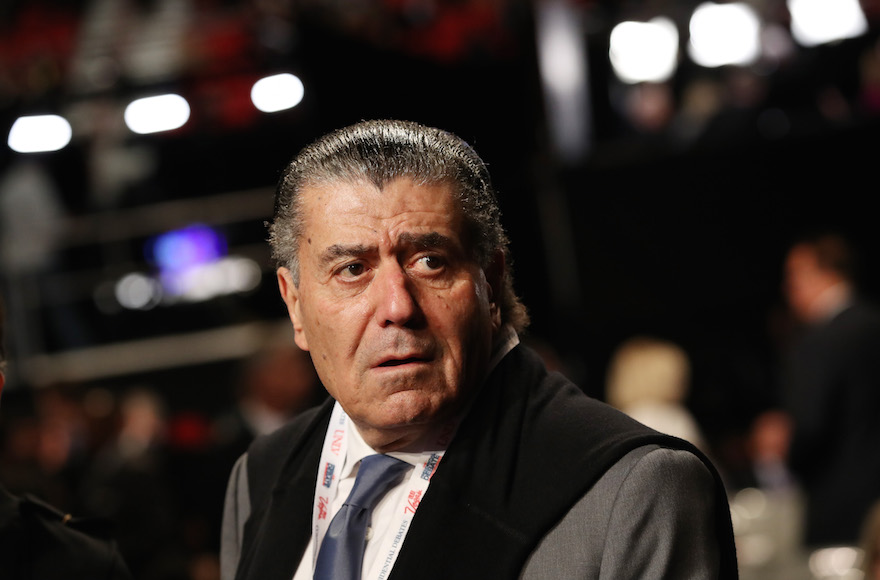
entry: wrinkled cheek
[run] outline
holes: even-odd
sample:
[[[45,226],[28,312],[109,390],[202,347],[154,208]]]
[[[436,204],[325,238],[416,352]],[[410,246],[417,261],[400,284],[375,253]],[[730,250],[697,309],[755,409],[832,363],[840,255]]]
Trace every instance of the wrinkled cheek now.
[[[320,380],[324,387],[334,399],[339,400],[344,382],[344,378],[340,374],[341,364],[331,356],[326,349],[321,348],[311,350],[313,363]]]

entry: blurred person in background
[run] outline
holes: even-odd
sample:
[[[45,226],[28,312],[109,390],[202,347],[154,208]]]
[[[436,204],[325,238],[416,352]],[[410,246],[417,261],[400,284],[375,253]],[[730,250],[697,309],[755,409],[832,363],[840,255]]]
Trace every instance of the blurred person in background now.
[[[235,395],[235,406],[230,412],[222,414],[215,422],[216,437],[218,444],[231,461],[227,467],[231,468],[235,460],[244,452],[255,437],[271,433],[304,410],[318,404],[326,397],[326,392],[321,387],[308,353],[300,349],[293,341],[289,323],[285,323],[284,327],[270,331],[260,348],[244,362]]]
[[[87,468],[92,450],[92,436],[81,407],[76,384],[60,384],[43,385],[39,389],[25,388],[5,393],[2,427],[2,477],[7,489],[17,492],[27,491],[50,504],[76,513],[83,511],[76,490],[83,474]]]
[[[56,509],[33,495],[13,496],[0,484],[0,576],[5,580],[131,580],[131,575],[116,546],[107,522],[77,518]],[[3,306],[0,301],[0,392],[5,382],[5,352],[2,339],[4,325]]]
[[[746,443],[746,450],[750,468],[748,484],[764,490],[783,491],[797,491],[797,487],[787,462],[787,457],[792,427],[790,416],[783,411],[773,409],[761,413],[755,418],[750,427]]]
[[[646,336],[637,336],[627,340],[616,349],[609,364],[606,386],[606,396],[607,402],[642,423],[661,432],[685,439],[704,451],[708,451],[700,426],[686,405],[686,401],[690,386],[691,375],[689,358],[681,347],[669,341]]]
[[[222,504],[225,493],[227,476],[238,458],[244,453],[256,437],[271,433],[303,411],[322,402],[327,396],[318,379],[309,355],[294,343],[289,323],[285,322],[283,327],[269,331],[259,348],[242,363],[241,373],[235,385],[235,406],[214,420],[215,445],[212,451],[213,463],[209,481],[205,477],[202,492],[210,485],[211,505],[215,507]],[[216,525],[221,523],[219,509]]]
[[[241,363],[238,375],[233,379],[234,399],[232,407],[221,412],[211,423],[212,440],[210,447],[196,459],[188,458],[187,465],[178,465],[174,473],[186,475],[178,486],[183,494],[185,510],[202,521],[208,536],[203,544],[207,549],[219,555],[219,536],[217,532],[222,523],[222,510],[228,476],[236,461],[256,437],[270,433],[305,410],[321,402],[327,395],[318,380],[309,355],[294,343],[289,322],[284,321],[283,326],[268,329],[257,349]]]
[[[798,241],[788,250],[784,267],[784,292],[793,315],[802,326],[802,331],[793,343],[784,368],[783,407],[790,417],[792,429],[787,461],[805,493],[806,505],[805,544],[812,547],[857,544],[861,526],[871,506],[880,496],[880,330],[880,310],[860,294],[857,284],[857,261],[852,247],[844,237],[833,234],[821,234]]]
[[[83,504],[88,512],[115,522],[119,547],[134,576],[139,580],[161,580],[171,577],[185,567],[185,549],[181,537],[185,530],[175,492],[176,474],[171,473],[168,448],[166,444],[167,415],[163,399],[150,387],[137,387],[124,392],[120,399],[117,431],[94,456],[80,486]]]

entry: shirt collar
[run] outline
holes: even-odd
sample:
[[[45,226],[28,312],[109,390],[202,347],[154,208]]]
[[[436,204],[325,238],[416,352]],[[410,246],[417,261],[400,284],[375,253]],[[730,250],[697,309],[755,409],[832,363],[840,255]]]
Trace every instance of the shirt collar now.
[[[486,377],[490,374],[499,363],[513,348],[519,344],[519,336],[512,326],[508,325],[504,325],[500,330],[493,347],[493,353],[487,366]]]
[[[363,439],[353,422],[350,422],[350,428],[346,429],[346,435],[348,439],[345,463],[342,472],[342,478],[350,477],[356,465],[365,457],[376,453]]]

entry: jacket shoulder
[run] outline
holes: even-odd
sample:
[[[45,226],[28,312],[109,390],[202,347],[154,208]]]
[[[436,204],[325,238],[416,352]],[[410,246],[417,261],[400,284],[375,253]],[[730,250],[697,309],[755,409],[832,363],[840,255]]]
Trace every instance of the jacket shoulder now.
[[[68,578],[98,578],[110,580],[130,580],[131,576],[112,536],[112,528],[106,520],[87,518],[77,518],[62,512],[31,495],[26,495],[17,499],[18,505],[18,528],[22,535],[19,539],[22,550],[19,569],[23,573],[28,570],[26,577],[40,578],[46,580]]]
[[[334,403],[329,397],[323,404],[305,411],[283,426],[271,433],[257,437],[251,444],[247,452],[247,476],[249,484],[249,494],[252,505],[256,505],[262,498],[268,497],[272,486],[278,479],[291,453],[318,428],[328,419]]]

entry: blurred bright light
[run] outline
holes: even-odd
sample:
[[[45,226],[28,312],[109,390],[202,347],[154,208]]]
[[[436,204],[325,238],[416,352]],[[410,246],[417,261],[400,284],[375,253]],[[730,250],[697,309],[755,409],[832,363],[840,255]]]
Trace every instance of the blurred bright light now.
[[[220,261],[218,265],[223,273],[226,288],[230,292],[247,292],[256,289],[260,284],[262,277],[262,272],[258,263],[251,259],[240,257],[230,257]]]
[[[113,295],[119,306],[128,309],[147,310],[160,304],[169,305],[181,302],[201,302],[220,296],[248,292],[258,287],[262,280],[262,270],[259,264],[252,259],[239,256],[227,256],[227,243],[222,235],[208,226],[197,224],[160,234],[148,241],[145,246],[146,259],[158,269],[155,276],[136,272],[128,274],[115,283]],[[96,290],[96,301],[104,312],[113,313],[113,308],[104,297],[103,287]]]
[[[196,224],[161,234],[148,241],[145,247],[146,258],[159,271],[154,275],[133,272],[124,276],[113,285],[113,297],[118,305],[130,310],[148,310],[160,304],[169,305],[181,302],[201,302],[220,296],[249,292],[259,286],[262,281],[262,270],[256,261],[240,256],[227,256],[226,241],[221,234],[207,226]],[[96,289],[95,300],[103,312],[114,313],[114,306],[104,295],[104,285]]]
[[[182,300],[192,302],[207,300],[217,296],[250,291],[258,286],[261,280],[261,269],[255,261],[245,258],[227,256],[227,242],[220,233],[207,226],[197,224],[162,234],[148,242],[146,250],[148,260],[157,267],[166,300]]]
[[[120,279],[115,286],[115,297],[119,304],[125,308],[136,310],[149,310],[158,304],[161,299],[162,295],[161,289],[156,281],[152,278],[146,275],[138,273],[131,273]]]
[[[572,3],[562,0],[545,0],[535,5],[535,27],[541,85],[545,100],[549,134],[553,145],[562,160],[575,163],[590,147],[591,131],[588,61],[588,49],[581,19]]]
[[[7,143],[11,150],[21,153],[49,152],[60,150],[70,142],[72,135],[72,131],[70,123],[62,117],[57,115],[37,115],[20,117],[13,124],[10,130]]]
[[[582,87],[585,81],[586,69],[578,33],[571,21],[559,17],[559,13],[553,13],[551,18],[545,20],[546,31],[540,38],[541,47],[540,54],[541,73],[544,81],[555,93],[569,95]]]
[[[186,100],[178,94],[166,94],[157,96],[143,98],[134,101],[127,106],[124,113],[124,120],[129,129],[138,134],[144,134],[174,130],[184,125],[190,117],[190,107]]]
[[[289,73],[284,73],[262,78],[253,85],[251,92],[251,100],[258,110],[268,113],[293,108],[301,102],[304,96],[304,85],[298,77]]]
[[[765,515],[768,507],[768,502],[766,494],[758,488],[746,488],[736,494],[732,503],[736,506],[736,511],[743,517],[747,519],[756,519]]]
[[[192,268],[182,274],[178,285],[179,297],[184,300],[192,302],[204,301],[222,295],[247,292],[257,287],[261,280],[261,271],[259,265],[251,259],[240,257],[227,257],[213,263],[200,265]]]
[[[787,4],[791,17],[791,28],[792,34],[796,41],[805,46],[812,46],[863,35],[867,30],[867,22],[858,0],[788,0]]]
[[[199,263],[185,269],[160,273],[158,277],[136,272],[125,275],[113,285],[113,297],[117,305],[130,310],[149,310],[160,304],[170,305],[182,302],[192,303],[205,301],[221,296],[248,292],[257,288],[262,281],[262,272],[258,263],[252,259],[239,256],[231,256],[218,259],[212,262]],[[95,298],[100,298],[99,306],[103,312],[110,314],[115,313],[116,309],[100,296]]]
[[[676,69],[678,54],[678,32],[673,22],[667,18],[659,17],[647,22],[624,21],[613,28],[610,38],[609,57],[615,73],[621,80],[628,83],[649,82],[661,82],[670,78]]]
[[[220,234],[208,226],[197,224],[164,233],[150,240],[147,245],[147,257],[152,262],[163,272],[180,271],[199,265],[215,261],[226,253],[226,242]]]
[[[749,6],[743,3],[718,4],[707,2],[698,6],[692,15],[689,26],[690,38],[688,49],[690,57],[698,64],[705,67],[718,67],[726,65],[747,65],[753,63],[760,55],[760,35],[761,23],[755,11]]]
[[[818,549],[811,553],[809,560],[809,566],[814,578],[844,578],[853,573],[858,571],[863,555],[861,549],[845,546]]]

